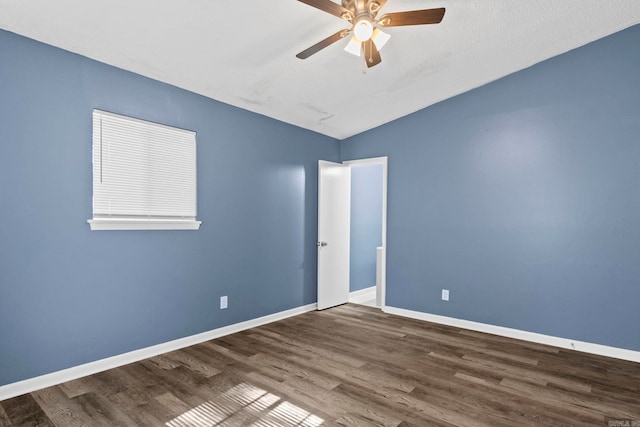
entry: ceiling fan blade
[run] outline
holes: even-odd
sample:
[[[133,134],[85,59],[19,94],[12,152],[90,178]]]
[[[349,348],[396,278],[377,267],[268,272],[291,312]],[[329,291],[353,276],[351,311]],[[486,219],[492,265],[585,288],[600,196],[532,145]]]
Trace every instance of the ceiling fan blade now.
[[[343,38],[349,33],[349,30],[341,30],[336,33],[319,42],[296,55],[297,58],[301,59],[305,59],[325,48]]]
[[[402,12],[390,13],[382,15],[378,21],[379,25],[386,27],[428,24],[436,24],[441,22],[445,13],[445,8],[438,8],[436,9],[430,9]]]
[[[381,62],[381,58],[380,54],[375,45],[371,39],[364,42],[363,43],[365,59],[368,69],[380,63]]]
[[[337,4],[330,0],[297,0],[299,1],[340,18],[348,20],[350,23],[353,18],[352,12],[345,8]],[[350,17],[348,19],[344,17]]]

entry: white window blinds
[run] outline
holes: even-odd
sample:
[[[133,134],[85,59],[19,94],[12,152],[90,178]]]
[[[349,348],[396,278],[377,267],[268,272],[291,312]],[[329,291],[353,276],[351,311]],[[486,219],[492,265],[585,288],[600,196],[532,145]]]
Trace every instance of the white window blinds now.
[[[200,224],[196,219],[196,141],[194,132],[122,116],[94,109],[93,115],[93,220],[89,221],[92,229],[198,229]]]

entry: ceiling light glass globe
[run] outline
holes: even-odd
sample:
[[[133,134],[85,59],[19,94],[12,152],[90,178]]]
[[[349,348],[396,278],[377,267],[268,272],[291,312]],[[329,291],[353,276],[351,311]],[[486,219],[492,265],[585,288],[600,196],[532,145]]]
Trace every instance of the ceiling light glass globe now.
[[[373,26],[370,21],[366,19],[362,19],[355,24],[354,29],[354,35],[359,41],[364,42],[370,39],[373,33]]]

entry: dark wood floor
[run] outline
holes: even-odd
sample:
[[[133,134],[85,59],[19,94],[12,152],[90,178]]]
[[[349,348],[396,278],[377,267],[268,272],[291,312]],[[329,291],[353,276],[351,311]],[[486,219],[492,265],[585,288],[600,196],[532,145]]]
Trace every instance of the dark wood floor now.
[[[177,427],[192,426],[310,426],[329,425],[438,426],[640,426],[640,364],[601,357],[388,315],[369,307],[346,305],[329,310],[309,313],[70,382],[0,402],[0,426],[54,426],[143,425]]]

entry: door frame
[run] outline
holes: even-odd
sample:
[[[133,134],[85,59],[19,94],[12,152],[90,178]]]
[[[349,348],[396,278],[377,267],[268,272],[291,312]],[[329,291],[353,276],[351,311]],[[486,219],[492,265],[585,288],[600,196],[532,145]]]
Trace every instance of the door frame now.
[[[383,249],[382,253],[380,289],[380,308],[384,313],[386,306],[386,276],[387,242],[387,200],[388,178],[388,156],[384,156],[380,157],[360,159],[345,161],[341,163],[351,166],[374,165],[383,165],[382,198],[382,245]]]

